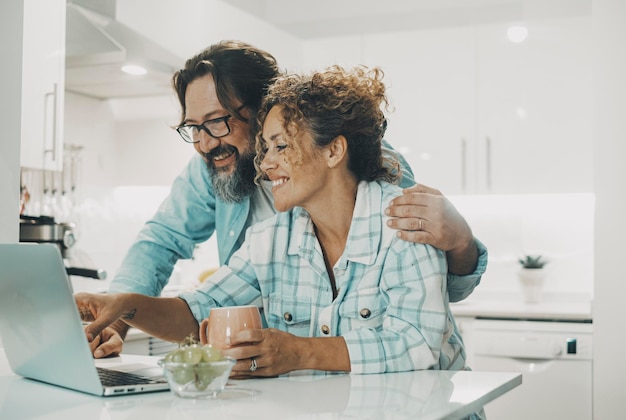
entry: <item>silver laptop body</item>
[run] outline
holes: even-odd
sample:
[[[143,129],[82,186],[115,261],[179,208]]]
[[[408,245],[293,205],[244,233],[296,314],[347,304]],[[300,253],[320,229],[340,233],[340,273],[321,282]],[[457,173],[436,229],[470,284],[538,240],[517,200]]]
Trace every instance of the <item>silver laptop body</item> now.
[[[144,384],[118,384],[114,386],[104,386],[101,382],[88,344],[74,299],[71,283],[67,275],[59,248],[54,244],[19,243],[15,244],[0,244],[0,333],[5,353],[12,370],[18,375],[51,384],[96,395],[105,396],[165,390],[169,387],[162,377],[152,378]]]

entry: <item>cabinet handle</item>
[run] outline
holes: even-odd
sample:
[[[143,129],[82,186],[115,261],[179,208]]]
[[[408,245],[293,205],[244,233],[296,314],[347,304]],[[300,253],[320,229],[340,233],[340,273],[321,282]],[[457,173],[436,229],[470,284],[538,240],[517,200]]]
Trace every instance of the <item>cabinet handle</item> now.
[[[463,136],[461,139],[461,188],[463,193],[467,192],[467,181],[466,177],[467,165],[467,144],[466,140]]]
[[[491,175],[492,171],[491,164],[491,141],[490,137],[487,136],[485,139],[486,143],[485,145],[486,161],[486,182],[487,192],[491,192],[492,188],[492,182]]]
[[[52,111],[52,145],[51,149],[45,149],[43,154],[51,153],[52,157],[51,159],[54,163],[56,161],[57,147],[57,91],[58,87],[57,83],[53,83],[53,92],[44,94],[47,102],[49,97],[52,97],[53,104]],[[46,126],[48,123],[48,117],[47,106],[44,112],[45,112],[45,116]]]

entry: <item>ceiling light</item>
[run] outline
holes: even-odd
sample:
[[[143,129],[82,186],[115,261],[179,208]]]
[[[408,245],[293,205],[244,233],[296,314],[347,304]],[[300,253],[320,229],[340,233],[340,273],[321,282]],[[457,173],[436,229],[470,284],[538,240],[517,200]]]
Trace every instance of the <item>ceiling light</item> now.
[[[527,38],[528,34],[528,27],[520,25],[515,25],[508,28],[507,33],[508,39],[512,42],[517,43],[521,43]]]
[[[120,69],[124,72],[128,74],[135,75],[143,75],[147,73],[147,71],[144,67],[137,65],[125,65]]]

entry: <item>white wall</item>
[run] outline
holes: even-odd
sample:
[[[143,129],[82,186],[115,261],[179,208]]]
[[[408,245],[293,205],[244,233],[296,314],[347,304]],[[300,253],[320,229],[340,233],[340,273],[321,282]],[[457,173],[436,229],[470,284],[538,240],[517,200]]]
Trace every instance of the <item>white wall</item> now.
[[[3,2],[0,20],[0,49],[2,53],[3,64],[0,70],[0,100],[2,112],[0,112],[0,127],[2,127],[2,138],[0,144],[0,243],[6,243],[17,242],[19,238],[19,199],[20,173],[19,169],[20,155],[21,120],[21,106],[22,36],[23,2],[19,0],[10,0]]]
[[[176,98],[174,94],[170,96],[142,98],[114,99],[107,101],[115,121],[115,156],[117,168],[114,184],[119,186],[160,185],[170,185],[195,152],[193,146],[184,142],[172,127],[180,123],[180,108]]]
[[[624,270],[626,227],[626,166],[623,161],[626,155],[626,60],[626,4],[623,0],[594,0],[593,6],[595,57],[595,70],[594,133],[596,212],[595,285],[594,318],[594,385],[594,418],[599,420],[623,418],[624,398],[626,387],[626,360],[624,356],[623,319],[624,298],[626,294],[626,282],[623,277]]]
[[[0,144],[0,243],[14,243],[19,241],[19,199],[20,173],[19,169],[20,155],[21,120],[21,99],[22,41],[23,2],[19,0],[8,0],[3,3],[0,18],[0,47],[3,57],[3,64],[0,70],[0,110],[0,126],[4,130]],[[2,340],[0,336],[0,348],[2,348]]]

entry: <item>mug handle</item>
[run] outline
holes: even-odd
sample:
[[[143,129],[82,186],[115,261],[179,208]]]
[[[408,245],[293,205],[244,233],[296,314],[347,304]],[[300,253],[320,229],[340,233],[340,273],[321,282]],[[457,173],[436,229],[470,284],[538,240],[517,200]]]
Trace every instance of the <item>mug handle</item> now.
[[[209,322],[208,318],[206,318],[201,321],[199,329],[199,335],[201,344],[204,345],[208,344],[208,330]]]

